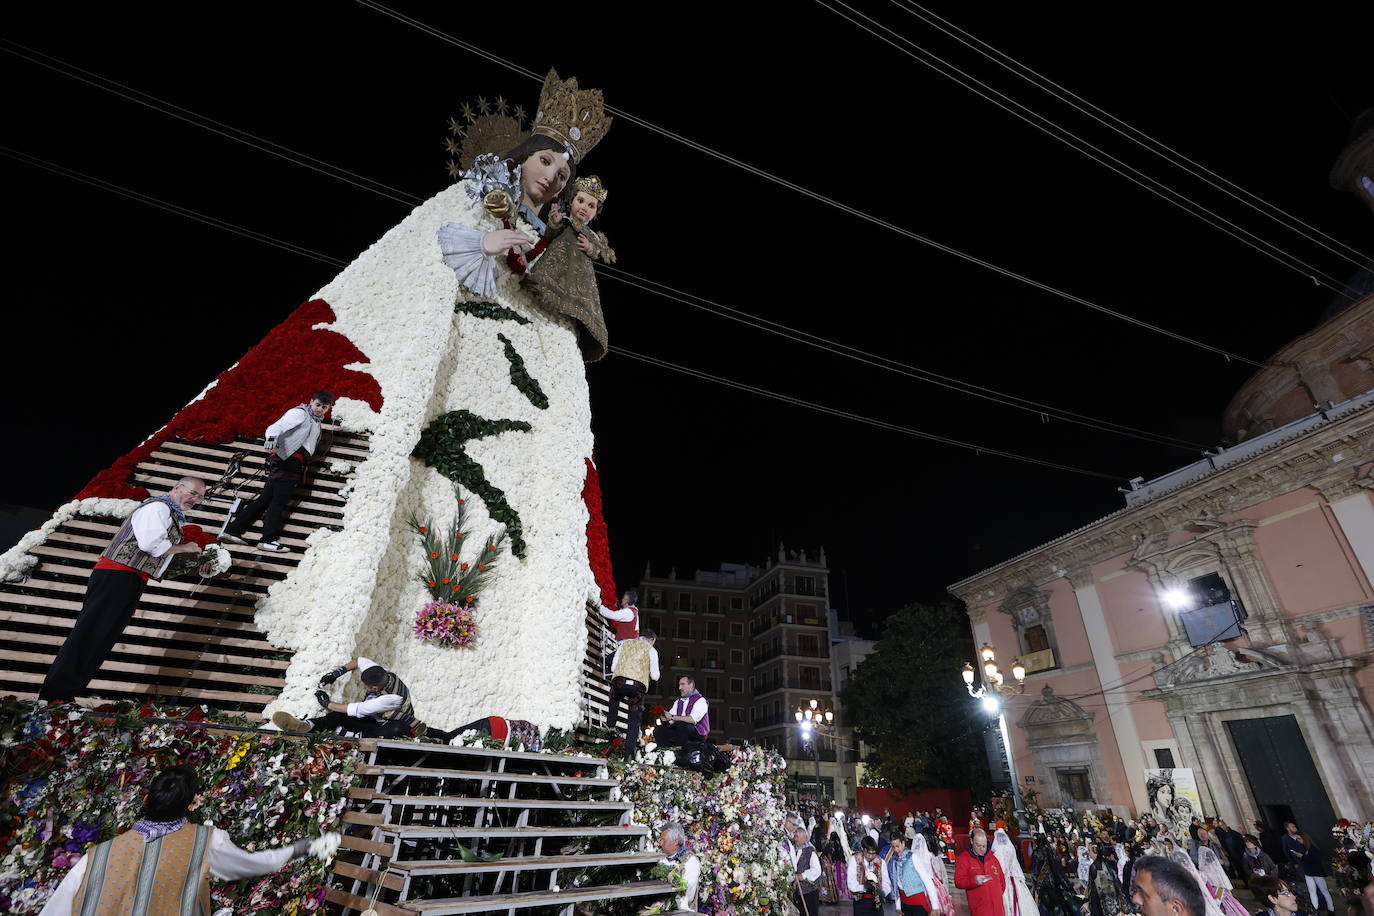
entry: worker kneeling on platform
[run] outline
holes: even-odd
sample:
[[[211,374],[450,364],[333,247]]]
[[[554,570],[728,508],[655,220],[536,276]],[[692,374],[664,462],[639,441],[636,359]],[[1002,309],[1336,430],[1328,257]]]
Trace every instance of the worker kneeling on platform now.
[[[426,726],[415,717],[409,689],[399,677],[368,658],[358,657],[330,671],[321,678],[315,698],[325,712],[313,718],[302,719],[280,710],[272,715],[272,722],[285,732],[296,734],[341,730],[346,733],[368,738],[417,739],[447,743],[466,731],[507,742],[514,741],[530,750],[540,750],[540,735],[537,727],[526,721],[493,716],[483,718],[447,731]],[[334,702],[325,689],[352,670],[358,670],[365,693],[364,700],[352,703]]]

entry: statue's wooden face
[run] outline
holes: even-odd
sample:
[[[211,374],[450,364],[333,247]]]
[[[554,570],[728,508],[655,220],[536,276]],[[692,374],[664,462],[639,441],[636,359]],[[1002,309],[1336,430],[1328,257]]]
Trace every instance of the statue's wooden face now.
[[[560,154],[551,150],[538,150],[527,158],[522,164],[521,171],[522,193],[527,200],[536,207],[542,207],[556,197],[569,179],[571,171],[566,159]]]

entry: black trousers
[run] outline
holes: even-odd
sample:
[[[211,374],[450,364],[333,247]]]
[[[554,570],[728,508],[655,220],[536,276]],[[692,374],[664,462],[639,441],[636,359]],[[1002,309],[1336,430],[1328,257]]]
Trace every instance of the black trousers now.
[[[608,711],[607,728],[612,731],[616,730],[620,704],[623,698],[627,705],[627,722],[625,744],[627,761],[632,759],[637,751],[642,722],[642,716],[647,686],[639,681],[623,677],[612,678]]]
[[[348,732],[355,733],[367,738],[408,738],[412,736],[411,725],[394,722],[379,722],[371,718],[350,716],[345,713],[334,711],[330,711],[309,720],[312,726],[312,731],[321,732],[341,728]]]
[[[792,892],[792,900],[801,916],[820,916],[820,893],[819,888],[807,894],[802,894],[795,887]]]
[[[695,725],[682,722],[673,722],[655,727],[654,739],[657,744],[667,746],[677,746],[700,740],[704,737],[698,733]]]
[[[90,575],[83,605],[71,632],[60,648],[39,692],[41,700],[73,700],[83,693],[118,640],[131,617],[146,584],[136,572],[122,570],[94,569]]]
[[[284,524],[285,510],[303,477],[305,466],[302,460],[294,456],[288,459],[265,483],[262,490],[254,500],[242,507],[225,528],[226,533],[239,537],[258,519],[262,517],[261,541],[277,541]]]
[[[900,909],[903,916],[927,916],[928,912],[926,908],[918,904],[912,904],[900,903]]]
[[[440,730],[432,727],[427,727],[425,731],[425,737],[431,739],[447,743],[460,734],[470,730],[490,736],[491,732],[491,724],[488,716],[447,731]]]
[[[881,912],[881,901],[873,897],[855,898],[852,902],[852,912],[853,916],[880,916]]]

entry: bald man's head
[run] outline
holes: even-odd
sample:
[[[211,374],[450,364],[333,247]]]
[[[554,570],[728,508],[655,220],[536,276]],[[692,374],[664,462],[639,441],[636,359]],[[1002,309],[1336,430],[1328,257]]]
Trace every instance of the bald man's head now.
[[[193,507],[204,498],[206,491],[206,484],[201,478],[190,476],[181,478],[168,493],[170,499],[184,509]]]

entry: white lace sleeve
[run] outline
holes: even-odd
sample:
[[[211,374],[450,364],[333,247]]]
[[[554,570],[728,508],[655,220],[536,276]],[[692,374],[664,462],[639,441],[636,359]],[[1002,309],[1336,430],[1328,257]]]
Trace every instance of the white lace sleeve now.
[[[486,255],[481,248],[485,233],[480,230],[450,222],[441,227],[437,233],[444,263],[452,269],[461,285],[472,292],[482,296],[493,296],[496,290],[496,262],[494,257]]]

